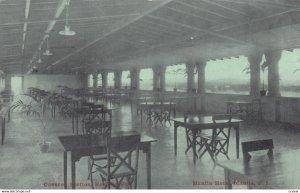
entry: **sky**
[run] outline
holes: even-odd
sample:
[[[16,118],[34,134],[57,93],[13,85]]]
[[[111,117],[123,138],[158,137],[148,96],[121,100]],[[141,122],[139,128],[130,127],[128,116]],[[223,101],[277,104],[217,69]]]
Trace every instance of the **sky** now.
[[[239,56],[241,57],[212,61],[208,61],[206,67],[206,80],[208,81],[222,79],[239,79],[249,81],[250,75],[242,71],[249,65],[248,59],[244,56]],[[281,83],[293,81],[300,81],[300,71],[294,73],[295,70],[299,68],[300,70],[300,49],[296,49],[292,52],[288,51],[282,51],[282,56],[279,62],[279,71],[280,75]],[[185,68],[185,64],[179,64],[177,65],[171,65],[167,67],[166,72],[166,81],[168,86],[170,84],[175,85],[175,82],[179,82],[186,83],[186,75],[184,75]],[[140,81],[141,88],[148,88],[152,86],[153,78],[153,73],[151,68],[147,68],[141,70],[140,74],[141,82]],[[130,79],[127,78],[130,71],[124,71],[122,74],[122,85],[130,85]],[[108,86],[114,86],[113,82],[114,78],[113,73],[108,73]],[[172,71],[177,69],[181,69],[181,72],[176,74]],[[267,80],[267,70],[265,73],[265,80]],[[197,79],[197,74],[195,77],[195,82]],[[263,56],[263,61],[265,60]]]

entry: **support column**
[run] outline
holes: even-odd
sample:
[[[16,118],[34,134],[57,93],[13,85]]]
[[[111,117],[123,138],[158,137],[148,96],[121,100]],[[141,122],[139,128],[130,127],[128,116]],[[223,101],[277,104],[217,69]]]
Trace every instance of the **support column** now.
[[[160,71],[159,66],[155,66],[152,68],[153,72],[153,91],[157,91],[157,90],[159,87],[159,78],[160,74],[159,76]]]
[[[107,87],[107,77],[108,73],[105,71],[101,73],[102,81],[102,89],[104,89],[104,91]]]
[[[263,53],[258,51],[254,51],[248,56],[248,60],[250,65],[250,95],[253,96],[260,96],[261,83],[260,76],[260,71],[261,67],[260,66],[262,59]]]
[[[11,91],[11,74],[6,74],[5,77],[5,90],[7,91]]]
[[[93,88],[97,88],[98,84],[98,75],[99,74],[95,73],[91,76],[93,76]]]
[[[194,74],[195,65],[192,63],[187,63],[186,65],[187,81],[187,92],[189,93],[193,92],[193,89],[195,89]]]
[[[122,83],[122,79],[121,81],[122,77],[121,79],[122,75],[122,71],[118,70],[117,69],[114,73],[114,78],[115,82],[114,80],[115,84],[115,89],[121,89]]]
[[[266,51],[265,54],[266,61],[268,65],[268,96],[280,96],[279,83],[279,60],[281,59],[281,55],[282,51],[280,50],[275,50],[273,51]]]
[[[134,90],[138,90],[139,88],[140,83],[139,85],[140,78],[139,75],[140,72],[139,69],[131,69],[130,73],[131,81],[131,89]]]
[[[160,89],[161,91],[165,91],[165,77],[166,67],[165,66],[161,66],[160,71]]]
[[[136,71],[136,75],[135,79],[136,89],[139,90],[140,88],[140,69],[137,69]]]
[[[85,73],[78,73],[78,75],[77,75],[79,79],[82,84],[82,86],[84,89],[88,88],[88,75]]]
[[[24,75],[22,75],[21,78],[21,82],[22,86],[21,84],[22,90],[22,92],[24,92],[25,80]]]
[[[198,74],[198,82],[197,93],[200,94],[205,94],[206,90],[205,81],[205,72],[206,62],[204,62],[200,61],[202,62],[197,62],[196,65],[197,70]]]

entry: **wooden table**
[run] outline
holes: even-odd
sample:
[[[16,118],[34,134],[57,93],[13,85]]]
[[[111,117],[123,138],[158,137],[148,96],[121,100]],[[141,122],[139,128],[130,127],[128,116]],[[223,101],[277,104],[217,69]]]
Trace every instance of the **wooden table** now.
[[[1,108],[0,112],[1,126],[1,145],[5,144],[4,143],[5,138],[6,122],[6,118],[5,118],[7,115],[7,121],[9,122],[11,117],[10,114],[10,103],[6,104],[4,104]]]
[[[91,143],[91,138],[87,135],[73,135],[69,136],[60,136],[58,137],[61,143],[64,148],[64,188],[67,189],[67,152],[71,152],[71,167],[72,189],[75,189],[76,163],[81,158],[86,156],[95,155],[105,154],[106,150],[105,146],[99,144],[95,144]],[[153,138],[146,135],[141,135],[140,149],[146,154],[147,178],[147,188],[151,190],[151,143],[155,142],[158,140]],[[130,131],[126,132],[120,131],[118,132],[112,133],[111,143],[117,143],[122,138],[132,135],[139,135],[139,133],[135,131]]]
[[[173,117],[176,117],[176,103],[172,102],[144,102],[140,103],[141,119],[141,126],[143,122],[143,111],[144,109],[159,108],[161,107],[162,108],[170,106],[171,109],[169,110],[173,111]]]
[[[0,116],[1,122],[1,145],[5,144],[4,143],[5,137],[5,117],[4,116]]]
[[[177,155],[177,133],[178,127],[190,129],[192,132],[193,138],[192,142],[193,154],[193,160],[195,164],[196,162],[197,155],[196,148],[196,133],[200,130],[213,129],[214,124],[212,120],[212,116],[198,116],[198,117],[194,119],[190,119],[189,118],[187,122],[184,121],[184,117],[180,118],[176,118],[172,119],[174,122],[174,147],[175,155]],[[237,119],[232,119],[231,122],[232,127],[235,129],[236,143],[236,150],[237,158],[239,158],[239,142],[240,138],[239,133],[239,129],[240,123],[244,121],[243,120]],[[218,127],[226,127],[228,124],[227,120],[223,122],[219,121],[217,124]]]
[[[224,168],[225,180],[225,189],[232,189],[232,185],[247,185],[249,188],[262,189],[266,188],[271,189],[300,189],[300,164],[299,166],[300,158],[300,150],[292,150],[280,153],[274,153],[273,158],[269,158],[266,154],[257,156],[253,155],[249,162],[245,162],[241,159],[230,160],[221,162],[217,162],[217,165]]]

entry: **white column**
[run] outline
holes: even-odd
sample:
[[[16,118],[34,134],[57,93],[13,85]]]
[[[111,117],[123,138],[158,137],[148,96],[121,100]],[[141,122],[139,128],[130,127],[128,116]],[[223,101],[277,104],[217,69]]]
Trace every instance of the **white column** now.
[[[267,64],[268,64],[268,96],[280,96],[280,92],[279,87],[280,83],[279,82],[279,60],[281,59],[281,55],[282,51],[280,50],[275,50],[273,51],[269,51],[265,52],[265,56]]]

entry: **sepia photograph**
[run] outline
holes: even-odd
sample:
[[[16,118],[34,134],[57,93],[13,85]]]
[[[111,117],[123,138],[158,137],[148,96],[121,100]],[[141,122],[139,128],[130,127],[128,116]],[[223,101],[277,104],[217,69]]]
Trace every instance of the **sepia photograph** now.
[[[290,193],[298,193],[300,187],[300,0],[0,0],[0,192],[5,193],[28,193],[38,190],[55,192],[71,190],[84,191],[112,189],[223,191],[230,188],[241,191],[254,190],[277,190]]]

